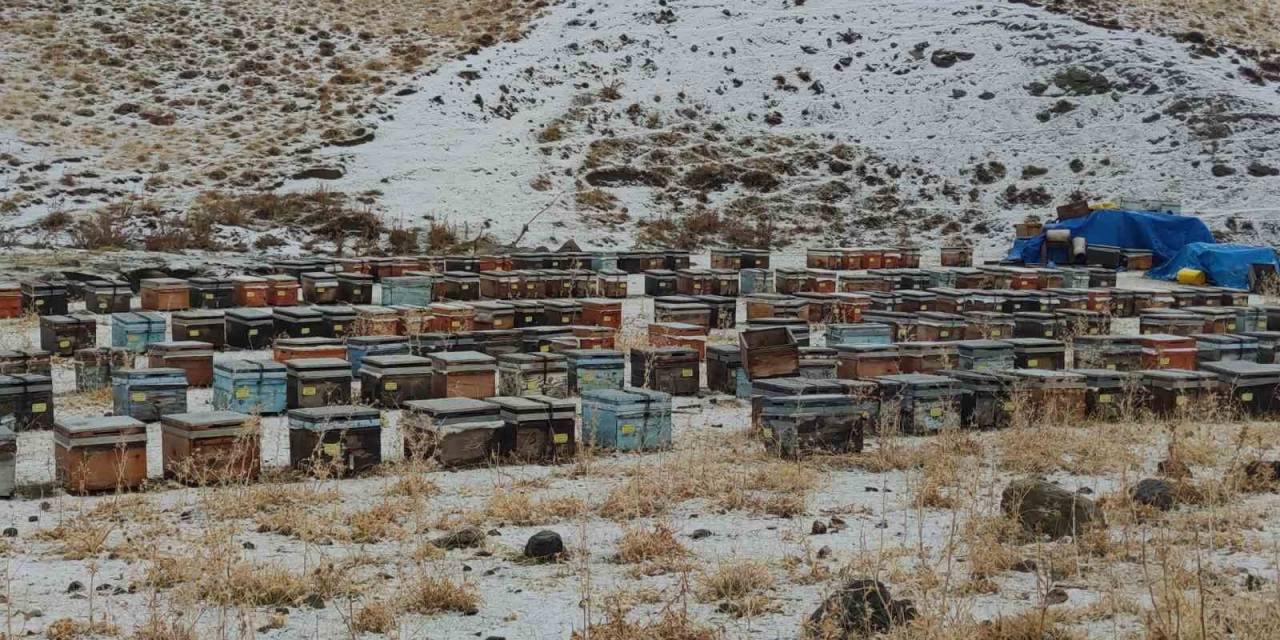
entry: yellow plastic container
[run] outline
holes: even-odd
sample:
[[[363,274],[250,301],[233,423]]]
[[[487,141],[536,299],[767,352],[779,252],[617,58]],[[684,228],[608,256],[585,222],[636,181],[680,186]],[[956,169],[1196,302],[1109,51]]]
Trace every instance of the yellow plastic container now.
[[[1184,268],[1177,271],[1176,278],[1178,283],[1188,285],[1202,285],[1206,284],[1207,280],[1205,273],[1201,270],[1188,268]]]

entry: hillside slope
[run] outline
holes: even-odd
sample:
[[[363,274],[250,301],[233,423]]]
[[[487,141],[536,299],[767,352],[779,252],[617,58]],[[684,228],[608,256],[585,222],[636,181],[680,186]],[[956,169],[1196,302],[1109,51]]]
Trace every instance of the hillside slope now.
[[[416,86],[419,91],[379,121],[377,139],[360,147],[329,150],[347,173],[331,185],[350,191],[378,190],[388,215],[413,222],[427,216],[486,229],[510,241],[533,219],[524,242],[555,243],[572,237],[591,247],[625,246],[638,241],[770,240],[779,245],[810,238],[847,242],[957,234],[1003,244],[1010,221],[1059,203],[1074,194],[1179,200],[1220,230],[1273,236],[1279,191],[1280,92],[1264,80],[1241,76],[1236,59],[1203,57],[1171,38],[1100,28],[1028,5],[919,0],[781,3],[770,0],[697,3],[675,1],[570,3],[555,7],[522,39],[449,64]]]

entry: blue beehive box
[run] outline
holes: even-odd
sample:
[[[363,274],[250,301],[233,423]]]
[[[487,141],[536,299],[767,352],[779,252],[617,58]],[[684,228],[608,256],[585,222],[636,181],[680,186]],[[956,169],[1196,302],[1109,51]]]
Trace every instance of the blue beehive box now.
[[[143,422],[156,422],[161,416],[187,412],[187,378],[184,370],[176,368],[145,368],[112,372],[112,383],[114,414],[121,416],[128,416]]]
[[[597,447],[622,451],[634,451],[664,449],[671,446],[672,432],[671,396],[665,393],[640,389],[613,390],[607,389],[584,392],[582,400],[582,431],[585,442]]]
[[[768,269],[750,268],[740,270],[739,294],[743,295],[763,293],[772,293],[774,289],[773,273]]]
[[[407,336],[358,336],[349,338],[346,343],[347,351],[347,359],[350,363],[353,377],[358,375],[366,357],[372,356],[395,355],[410,355],[411,351]]]
[[[579,394],[589,391],[604,389],[621,390],[625,384],[625,359],[621,351],[600,349],[576,349],[563,352],[568,362],[568,384],[570,392]]]
[[[429,276],[398,276],[394,277],[384,277],[381,281],[381,302],[382,306],[399,305],[412,305],[425,307],[431,304],[434,284],[434,279]]]
[[[826,332],[826,343],[827,347],[866,345],[888,345],[893,343],[893,328],[887,324],[867,322],[869,323],[833,324],[828,326]]]
[[[284,364],[272,361],[232,360],[215,363],[213,393],[211,403],[215,409],[247,414],[278,414],[286,411],[286,368]]]
[[[149,345],[154,342],[160,342],[166,340],[166,322],[163,315],[150,312],[113,313],[111,317],[112,331],[112,346],[125,348],[136,353],[146,353]]]
[[[617,269],[618,259],[616,254],[596,253],[591,256],[591,270],[598,272]]]

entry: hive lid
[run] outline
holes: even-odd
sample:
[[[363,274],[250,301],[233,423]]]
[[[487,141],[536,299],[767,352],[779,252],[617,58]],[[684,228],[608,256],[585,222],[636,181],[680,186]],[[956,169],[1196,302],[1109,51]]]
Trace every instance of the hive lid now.
[[[362,419],[379,419],[381,415],[377,409],[355,405],[339,405],[322,407],[295,409],[289,410],[288,414],[289,418],[298,418],[310,422],[322,423],[327,422],[346,421]]]
[[[164,415],[160,417],[163,425],[174,425],[190,429],[243,426],[250,419],[250,415],[228,411],[203,411]]]
[[[249,308],[232,309],[225,312],[228,319],[233,319],[252,322],[272,321],[272,312],[264,309],[251,307]]]
[[[274,309],[274,316],[282,316],[287,319],[298,320],[316,320],[322,317],[319,311],[312,307],[278,307]]]
[[[55,428],[70,434],[90,433],[100,431],[123,430],[142,430],[146,428],[144,423],[130,416],[104,416],[102,417],[70,417],[58,418],[55,422]]]
[[[437,361],[444,365],[461,364],[489,364],[497,362],[493,357],[486,354],[474,351],[452,351],[435,353],[430,356],[433,362]]]
[[[327,358],[297,358],[287,361],[285,365],[289,371],[297,372],[310,371],[317,371],[335,369],[341,369],[349,372],[351,368],[351,363],[342,359],[325,357]]]
[[[1217,362],[1207,362],[1199,365],[1202,370],[1225,375],[1247,377],[1280,375],[1280,364],[1267,364],[1238,360],[1229,360]]]
[[[442,398],[440,399],[418,400],[408,401],[402,404],[408,410],[425,414],[429,416],[455,414],[488,414],[497,415],[499,406],[491,402],[468,398]]]

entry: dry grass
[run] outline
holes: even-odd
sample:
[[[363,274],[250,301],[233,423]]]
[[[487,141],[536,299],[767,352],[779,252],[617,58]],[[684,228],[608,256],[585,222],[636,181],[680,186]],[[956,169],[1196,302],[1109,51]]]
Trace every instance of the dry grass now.
[[[484,511],[484,517],[497,522],[503,522],[521,526],[545,524],[581,516],[588,511],[587,505],[580,499],[570,496],[542,498],[534,498],[524,491],[499,489],[489,498]]]
[[[388,634],[396,628],[396,612],[391,606],[383,602],[371,602],[362,607],[357,613],[352,623],[353,630],[363,633]]]
[[[477,612],[481,603],[481,598],[474,586],[463,582],[456,582],[444,576],[422,575],[406,586],[403,593],[403,609],[408,612],[424,615],[430,615],[447,612],[457,612],[467,614]]]

